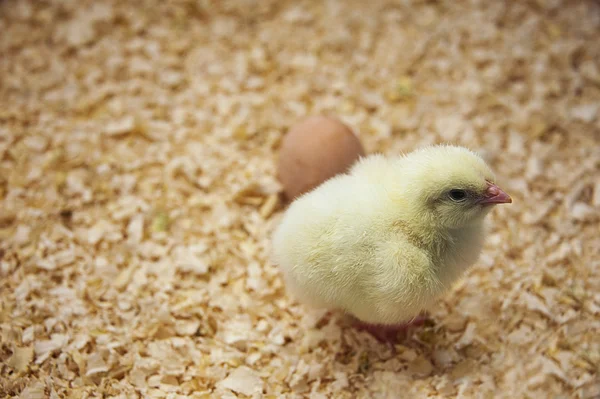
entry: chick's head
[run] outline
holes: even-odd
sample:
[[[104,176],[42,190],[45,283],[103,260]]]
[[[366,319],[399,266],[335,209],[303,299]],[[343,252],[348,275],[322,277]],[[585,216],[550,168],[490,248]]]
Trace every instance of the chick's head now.
[[[418,198],[418,202],[421,206],[420,212],[426,212],[432,221],[447,228],[460,228],[481,222],[494,205],[513,202],[511,197],[502,190],[494,183],[495,177],[492,171],[481,157],[466,148],[453,146],[433,146],[414,152],[412,180],[413,194]]]

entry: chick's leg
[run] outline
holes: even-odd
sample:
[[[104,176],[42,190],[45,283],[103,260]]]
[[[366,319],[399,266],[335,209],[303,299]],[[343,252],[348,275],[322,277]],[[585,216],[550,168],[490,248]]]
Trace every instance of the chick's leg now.
[[[374,324],[365,323],[359,320],[355,319],[355,327],[369,333],[380,342],[386,343],[392,347],[397,341],[399,333],[406,333],[408,329],[414,326],[422,326],[428,318],[424,315],[420,315],[406,323],[392,325]]]

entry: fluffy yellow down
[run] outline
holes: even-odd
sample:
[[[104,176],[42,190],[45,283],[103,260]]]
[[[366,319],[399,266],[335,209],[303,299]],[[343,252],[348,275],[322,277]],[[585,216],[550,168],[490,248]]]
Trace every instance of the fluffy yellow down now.
[[[484,236],[483,221],[490,208],[474,204],[456,204],[449,200],[446,193],[453,188],[463,188],[475,193],[484,193],[487,181],[493,182],[495,176],[479,156],[465,148],[445,145],[426,147],[401,157],[387,158],[381,155],[371,155],[358,161],[348,174],[336,176],[293,202],[287,210],[273,236],[273,258],[282,270],[288,289],[300,300],[311,305],[344,311],[367,323],[395,324],[408,321],[430,305],[479,257]]]

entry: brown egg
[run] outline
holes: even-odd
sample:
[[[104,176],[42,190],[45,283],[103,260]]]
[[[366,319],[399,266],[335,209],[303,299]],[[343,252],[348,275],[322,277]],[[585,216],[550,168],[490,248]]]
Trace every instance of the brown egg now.
[[[322,116],[311,117],[292,127],[284,137],[281,145],[278,169],[278,176],[283,186],[285,195],[290,201],[314,188],[335,175],[346,172],[359,157],[365,154],[364,150],[359,140],[349,127],[334,118]]]

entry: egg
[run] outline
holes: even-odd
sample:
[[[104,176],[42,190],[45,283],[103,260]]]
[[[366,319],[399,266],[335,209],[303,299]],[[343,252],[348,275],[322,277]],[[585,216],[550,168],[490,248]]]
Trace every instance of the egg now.
[[[325,116],[315,116],[308,118],[292,127],[282,140],[279,157],[278,172],[278,177],[283,187],[286,198],[292,200],[316,187],[335,175],[346,172],[365,152],[360,141],[350,128],[336,118]]]

